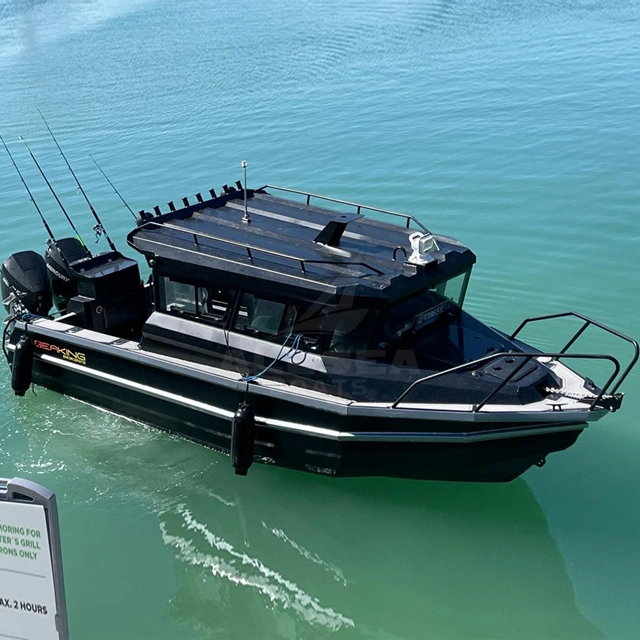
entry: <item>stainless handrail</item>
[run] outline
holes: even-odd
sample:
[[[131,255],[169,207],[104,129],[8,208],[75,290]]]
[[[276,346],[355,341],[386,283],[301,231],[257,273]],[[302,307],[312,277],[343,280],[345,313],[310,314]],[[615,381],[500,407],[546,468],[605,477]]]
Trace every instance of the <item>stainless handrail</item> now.
[[[596,405],[607,392],[609,387],[620,374],[620,363],[614,356],[591,354],[570,354],[566,351],[573,345],[589,326],[593,325],[631,344],[634,349],[634,355],[611,391],[612,396],[616,392],[638,360],[640,353],[640,348],[635,340],[603,324],[574,311],[560,313],[524,319],[508,339],[513,340],[528,323],[533,322],[564,317],[577,317],[585,322],[568,341],[558,353],[551,353],[537,352],[533,353],[519,352],[500,352],[429,375],[413,382],[398,398],[390,407],[395,408],[411,391],[423,383],[448,374],[468,369],[501,357],[514,357],[523,358],[523,362],[513,369],[500,385],[486,396],[481,403],[474,406],[474,412],[478,411],[483,407],[533,358],[551,358],[557,360],[564,358],[577,359],[605,359],[614,363],[614,371],[588,409],[593,410]]]
[[[499,352],[426,376],[415,381],[391,404],[391,408],[395,408],[406,396],[418,386],[426,382],[452,373],[469,369],[501,357],[522,358],[523,362],[513,369],[507,377],[479,403],[473,406],[473,413],[477,412],[502,390],[521,369],[533,358],[547,358],[558,360],[563,358],[576,359],[599,359],[608,360],[614,364],[614,371],[589,407],[590,412],[601,399],[609,386],[620,372],[620,364],[615,357],[602,354],[578,354],[531,352]]]
[[[571,347],[590,325],[595,326],[633,345],[634,351],[634,355],[630,362],[613,388],[611,392],[613,395],[625,379],[638,360],[640,354],[640,350],[637,342],[632,338],[584,315],[574,311],[559,313],[524,319],[510,337],[512,341],[518,334],[528,323],[564,317],[575,317],[584,321],[583,325],[569,340],[561,350],[563,354]]]
[[[362,209],[366,210],[404,218],[406,221],[406,228],[410,229],[410,223],[413,222],[426,233],[431,233],[419,220],[412,215],[374,207],[355,202],[348,201],[312,193],[291,188],[272,185],[266,185],[256,190],[258,192],[267,189],[271,189],[306,196],[306,204],[309,205],[312,198],[316,198],[322,200],[355,207],[358,214],[360,214]]]

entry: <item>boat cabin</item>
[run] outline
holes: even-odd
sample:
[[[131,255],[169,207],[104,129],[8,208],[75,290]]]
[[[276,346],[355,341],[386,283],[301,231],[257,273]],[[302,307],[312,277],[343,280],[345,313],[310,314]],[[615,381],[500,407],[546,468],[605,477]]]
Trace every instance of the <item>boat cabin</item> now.
[[[145,326],[141,347],[151,349],[163,326],[180,326],[188,343],[193,330],[183,323],[162,322],[165,315],[193,323],[282,345],[288,336],[297,336],[296,347],[319,355],[353,357],[362,352],[386,347],[438,320],[444,314],[452,314],[461,309],[475,256],[468,248],[452,238],[434,235],[412,216],[331,200],[327,204],[355,208],[357,213],[343,213],[311,201],[321,196],[288,192],[285,199],[277,187],[247,190],[246,209],[243,190],[231,191],[219,197],[158,216],[146,215],[147,220],[127,237],[130,244],[145,255],[153,271],[154,313]],[[302,196],[302,201],[290,197]]]

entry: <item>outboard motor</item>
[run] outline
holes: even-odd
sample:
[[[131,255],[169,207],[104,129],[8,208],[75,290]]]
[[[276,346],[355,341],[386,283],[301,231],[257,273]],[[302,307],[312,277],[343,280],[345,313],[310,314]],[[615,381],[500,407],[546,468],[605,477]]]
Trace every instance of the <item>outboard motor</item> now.
[[[90,251],[76,238],[72,237],[61,239],[55,242],[50,242],[45,255],[45,262],[54,303],[60,312],[64,312],[71,297],[77,296],[78,290],[77,280],[68,265],[91,257]]]
[[[33,251],[23,251],[11,255],[3,263],[1,269],[1,290],[3,303],[8,312],[11,312],[9,300],[13,294],[17,294],[22,305],[32,314],[47,316],[52,306],[52,300],[45,262],[41,256]]]

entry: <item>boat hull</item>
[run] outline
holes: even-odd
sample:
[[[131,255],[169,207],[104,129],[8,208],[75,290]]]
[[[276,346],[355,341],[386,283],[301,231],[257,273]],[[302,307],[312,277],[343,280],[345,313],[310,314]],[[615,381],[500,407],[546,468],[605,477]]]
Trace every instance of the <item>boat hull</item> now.
[[[254,385],[233,381],[217,384],[199,368],[192,370],[135,350],[95,344],[71,334],[39,329],[37,325],[29,325],[28,332],[37,341],[32,371],[34,383],[124,416],[135,419],[228,454],[230,450],[233,415],[242,401],[249,401],[256,415],[255,461],[335,477],[380,476],[429,480],[491,482],[511,481],[535,464],[543,464],[548,454],[565,449],[574,443],[587,424],[555,421],[551,423],[471,423],[461,415],[461,421],[407,418],[401,409],[396,410],[397,418],[373,411],[368,415],[350,415],[343,404],[337,404],[334,410],[277,397]],[[15,329],[11,338],[10,357],[22,331]]]

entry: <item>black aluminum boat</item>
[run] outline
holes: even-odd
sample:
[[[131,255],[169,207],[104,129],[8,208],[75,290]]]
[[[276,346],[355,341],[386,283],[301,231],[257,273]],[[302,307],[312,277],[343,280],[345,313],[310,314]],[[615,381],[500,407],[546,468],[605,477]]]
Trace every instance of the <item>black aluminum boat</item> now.
[[[145,422],[228,453],[237,472],[245,474],[253,460],[333,476],[387,476],[437,480],[508,481],[574,443],[587,424],[619,408],[623,396],[617,390],[639,357],[636,341],[575,312],[527,319],[510,335],[484,325],[462,308],[475,255],[458,240],[431,232],[414,217],[280,187],[246,189],[239,182],[204,201],[201,194],[166,213],[143,211],[127,243],[144,256],[153,271],[148,283],[142,284],[137,263],[114,250],[92,256],[77,239],[50,240],[45,259],[30,250],[12,255],[2,266],[2,291],[8,313],[2,346],[12,370],[12,388],[21,396],[34,383]],[[582,320],[577,333],[554,353],[542,352],[517,339],[526,324],[564,316]],[[629,342],[634,353],[624,371],[615,356],[568,351],[590,326]],[[608,360],[613,372],[601,387],[572,369],[580,360]],[[59,312],[49,316],[54,300]]]

